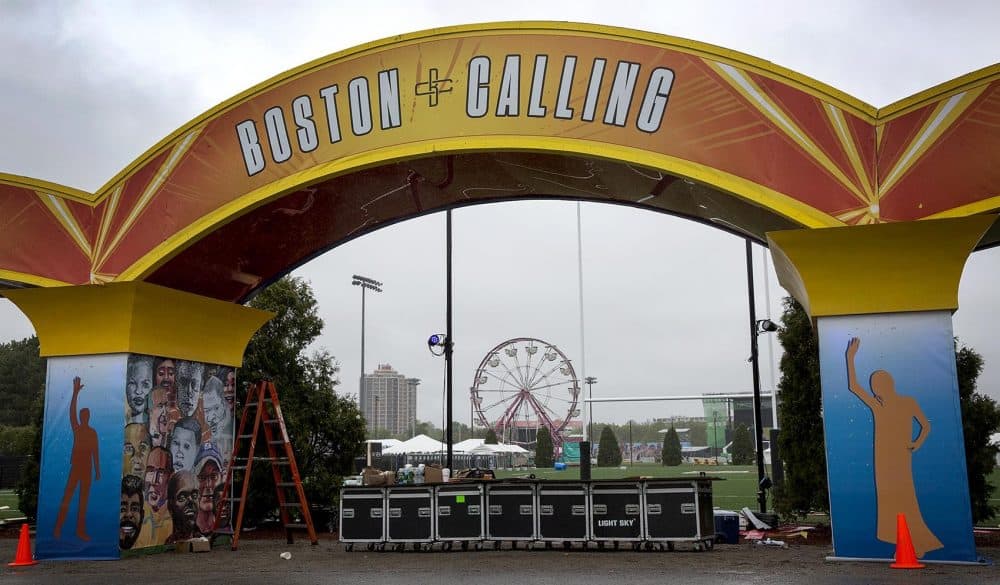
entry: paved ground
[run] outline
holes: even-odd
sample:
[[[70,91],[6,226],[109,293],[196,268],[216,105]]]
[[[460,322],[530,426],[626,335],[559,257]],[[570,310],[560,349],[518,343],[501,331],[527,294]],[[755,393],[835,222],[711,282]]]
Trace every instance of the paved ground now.
[[[572,585],[597,584],[630,585],[677,583],[686,585],[787,584],[831,585],[878,584],[925,584],[966,585],[1000,583],[1000,566],[931,565],[926,569],[914,571],[893,570],[883,563],[836,563],[824,561],[831,548],[821,545],[794,545],[786,549],[750,545],[719,545],[711,552],[656,552],[559,550],[439,552],[346,552],[336,541],[324,539],[315,547],[305,544],[287,545],[278,540],[243,540],[238,552],[220,546],[207,553],[163,553],[102,562],[48,562],[22,569],[3,568],[0,580],[8,582],[76,585],[234,583],[269,583],[275,585],[346,583],[351,585],[478,584]],[[0,540],[0,559],[13,559],[17,540]],[[980,554],[1000,561],[1000,548],[980,548]],[[291,560],[282,560],[280,553],[291,552]]]

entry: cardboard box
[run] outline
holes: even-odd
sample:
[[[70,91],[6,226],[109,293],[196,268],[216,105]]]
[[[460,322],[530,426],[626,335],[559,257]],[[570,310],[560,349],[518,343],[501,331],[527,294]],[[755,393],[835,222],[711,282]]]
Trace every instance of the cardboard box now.
[[[443,481],[442,466],[435,464],[429,464],[424,467],[424,482],[433,484],[438,483],[442,483]]]
[[[185,541],[177,542],[175,545],[175,552],[181,553],[198,552],[210,552],[211,548],[211,544],[209,539],[202,537],[191,539]]]

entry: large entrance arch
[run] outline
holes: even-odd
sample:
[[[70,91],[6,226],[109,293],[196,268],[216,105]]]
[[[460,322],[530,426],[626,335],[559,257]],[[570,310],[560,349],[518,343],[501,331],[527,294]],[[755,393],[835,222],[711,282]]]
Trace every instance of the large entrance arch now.
[[[238,367],[246,340],[266,317],[233,305],[311,257],[384,225],[449,207],[520,198],[552,197],[613,202],[687,217],[770,244],[784,284],[812,311],[824,350],[824,382],[843,376],[846,339],[882,339],[916,314],[915,329],[934,341],[922,349],[931,356],[947,355],[961,269],[970,250],[1000,244],[1000,231],[989,214],[1000,208],[1000,65],[986,68],[879,110],[770,62],[696,42],[604,26],[526,22],[435,29],[367,44],[301,66],[238,95],[174,132],[92,194],[25,177],[0,176],[0,287],[33,320],[46,356],[146,354]],[[833,510],[867,509],[840,515],[837,555],[884,557],[888,546],[883,525],[884,493],[871,487],[871,472],[850,468],[843,487],[831,481]],[[923,552],[941,560],[973,560],[966,517],[949,524],[947,542]],[[829,390],[826,439],[851,435],[851,412],[832,420],[833,404],[857,406]],[[942,454],[961,449],[961,428],[952,422],[933,424]],[[178,324],[149,328],[163,302],[183,307],[189,318]],[[966,486],[954,484],[936,496],[968,510]],[[954,395],[954,371],[944,368],[937,383]],[[844,453],[830,450],[831,476]],[[225,326],[234,332],[224,340],[210,334]],[[124,380],[124,360],[108,368]],[[908,452],[889,467],[910,465]],[[885,351],[902,348],[906,339],[895,339]],[[914,460],[914,470],[937,464]],[[866,523],[877,517],[877,533]]]

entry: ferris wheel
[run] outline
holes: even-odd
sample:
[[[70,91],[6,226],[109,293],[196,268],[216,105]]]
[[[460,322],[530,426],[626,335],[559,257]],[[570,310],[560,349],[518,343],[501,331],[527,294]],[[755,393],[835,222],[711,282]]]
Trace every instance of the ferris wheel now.
[[[478,426],[492,428],[502,442],[527,446],[534,444],[537,430],[543,427],[548,429],[555,448],[562,445],[564,431],[572,419],[579,416],[578,403],[580,388],[572,363],[556,346],[542,340],[531,338],[515,338],[503,342],[487,352],[476,371],[473,385],[470,390],[474,420]]]

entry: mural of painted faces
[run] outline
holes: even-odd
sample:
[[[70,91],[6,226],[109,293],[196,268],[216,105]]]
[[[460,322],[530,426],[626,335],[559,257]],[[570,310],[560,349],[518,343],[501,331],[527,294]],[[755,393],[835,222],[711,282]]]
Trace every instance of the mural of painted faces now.
[[[148,419],[147,404],[147,398],[153,387],[153,359],[147,356],[131,355],[127,363],[126,397],[128,405],[130,422],[144,422]]]
[[[135,405],[141,403],[137,396],[127,393],[128,406],[125,413],[123,476],[139,476],[141,485],[139,500],[147,505],[140,517],[138,532],[131,529],[136,519],[131,501],[123,502],[121,546],[152,546],[175,542],[202,534],[211,534],[215,526],[215,514],[232,454],[234,437],[235,371],[231,367],[158,357],[132,355],[128,361],[137,365],[128,372],[130,376],[142,379],[143,363],[149,365],[152,389],[145,394],[144,406],[146,421],[136,425],[131,419]]]
[[[177,399],[177,408],[181,411],[182,415],[188,417],[193,416],[201,398],[204,370],[204,365],[198,362],[180,361],[177,367],[176,377]]]
[[[145,470],[147,456],[152,446],[146,426],[138,423],[131,423],[126,425],[124,432],[123,469],[123,477],[130,475],[142,478]]]
[[[174,472],[185,471],[192,471],[198,451],[202,431],[199,423],[193,417],[186,417],[178,421],[171,432],[170,441],[170,450]]]
[[[159,510],[166,499],[166,489],[172,466],[170,453],[162,447],[154,447],[147,457],[144,479],[144,488],[146,496],[146,501],[154,511]]]

